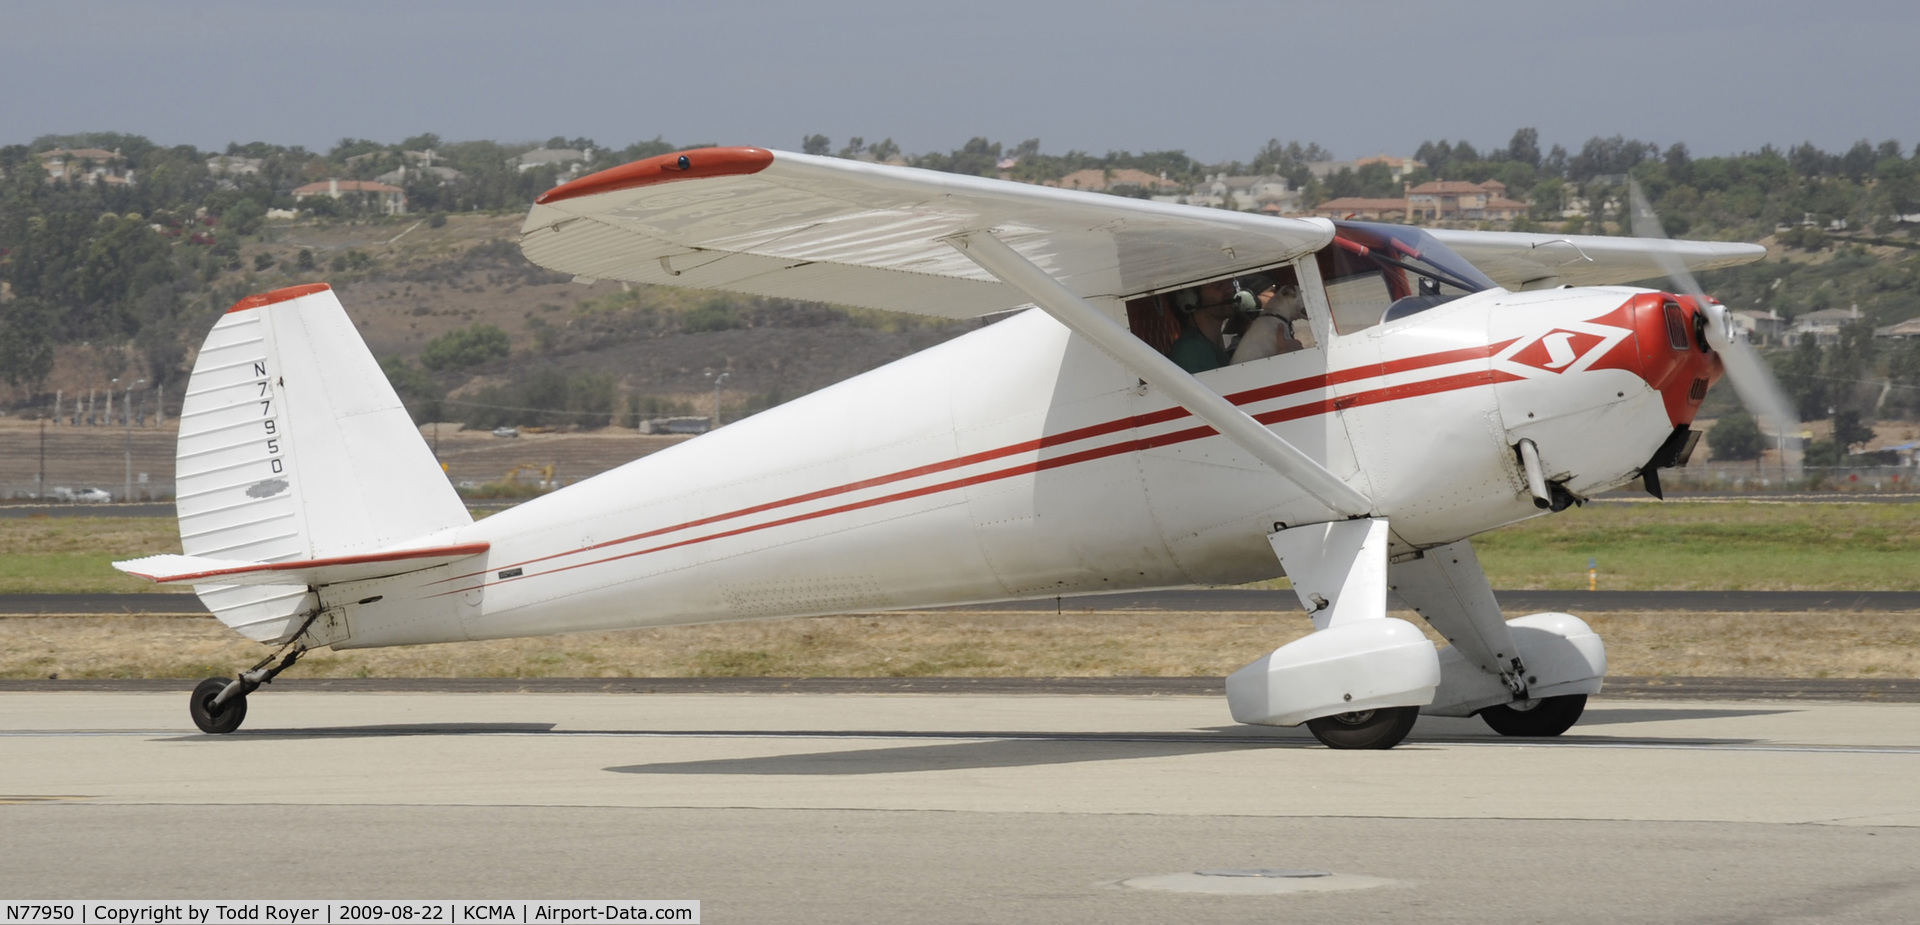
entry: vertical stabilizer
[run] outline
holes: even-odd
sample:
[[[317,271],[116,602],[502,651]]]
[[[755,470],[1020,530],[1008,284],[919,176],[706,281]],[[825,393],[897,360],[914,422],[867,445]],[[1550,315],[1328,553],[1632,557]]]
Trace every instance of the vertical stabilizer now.
[[[177,507],[184,554],[263,563],[331,557],[379,549],[472,522],[471,518],[329,286],[312,283],[243,298],[213,326],[196,360],[181,413],[177,455]],[[272,643],[289,637],[318,603],[305,585],[199,585],[195,591],[220,620],[253,639]]]

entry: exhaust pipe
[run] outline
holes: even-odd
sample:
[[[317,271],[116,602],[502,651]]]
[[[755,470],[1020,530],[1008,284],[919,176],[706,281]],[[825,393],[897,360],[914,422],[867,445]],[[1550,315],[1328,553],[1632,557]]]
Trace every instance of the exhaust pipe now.
[[[1517,446],[1529,491],[1533,497],[1535,506],[1540,509],[1552,509],[1554,502],[1554,498],[1548,487],[1539,458],[1537,447],[1532,439],[1522,439]]]

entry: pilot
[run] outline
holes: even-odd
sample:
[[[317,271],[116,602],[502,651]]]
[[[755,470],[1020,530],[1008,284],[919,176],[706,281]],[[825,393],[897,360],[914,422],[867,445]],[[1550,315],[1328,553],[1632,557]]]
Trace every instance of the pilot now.
[[[1175,298],[1184,315],[1181,335],[1173,344],[1170,353],[1171,359],[1189,373],[1200,373],[1226,365],[1231,360],[1231,353],[1226,346],[1224,328],[1227,322],[1253,306],[1252,294],[1241,291],[1234,281],[1225,280],[1203,284],[1195,290],[1184,291]]]
[[[1264,285],[1257,290],[1256,300],[1260,307],[1258,314],[1247,323],[1245,331],[1232,353],[1231,363],[1237,364],[1302,349],[1302,345],[1292,332],[1293,322],[1305,318],[1304,305],[1296,285],[1276,284],[1263,279]]]

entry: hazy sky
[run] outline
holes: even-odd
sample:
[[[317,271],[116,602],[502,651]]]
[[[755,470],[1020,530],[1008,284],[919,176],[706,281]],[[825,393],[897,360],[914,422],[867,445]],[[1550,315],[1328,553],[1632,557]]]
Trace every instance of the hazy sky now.
[[[891,137],[907,152],[953,149],[975,134],[1012,144],[1037,135],[1045,152],[1182,149],[1203,160],[1249,159],[1266,138],[1321,142],[1343,157],[1409,152],[1424,139],[1468,139],[1481,148],[1503,146],[1517,126],[1538,126],[1544,146],[1618,133],[1714,155],[1807,141],[1841,150],[1860,137],[1920,142],[1920,4],[1909,0],[1409,2],[943,2],[459,2],[36,2],[0,6],[0,144],[24,143],[42,134],[111,129],[210,149],[254,139],[324,150],[346,135],[393,142],[417,133],[508,142],[583,135],[615,148],[648,137],[797,149],[804,135]]]

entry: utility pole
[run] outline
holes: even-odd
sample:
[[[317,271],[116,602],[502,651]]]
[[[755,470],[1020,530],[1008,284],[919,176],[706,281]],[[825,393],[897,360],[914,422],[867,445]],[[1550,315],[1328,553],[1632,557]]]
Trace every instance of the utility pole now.
[[[717,429],[721,424],[721,386],[731,373],[723,371],[716,376],[712,370],[708,370],[707,375],[714,378],[714,410],[711,429]]]
[[[44,500],[46,492],[45,479],[45,444],[47,420],[43,412],[40,419],[39,438],[39,464],[36,482],[36,491],[35,496],[36,500]]]
[[[143,378],[127,384],[123,402],[125,446],[125,478],[122,495],[120,499],[123,503],[131,500],[132,477],[131,472],[131,391],[137,385],[145,383]],[[111,393],[109,393],[109,408],[111,408]]]

